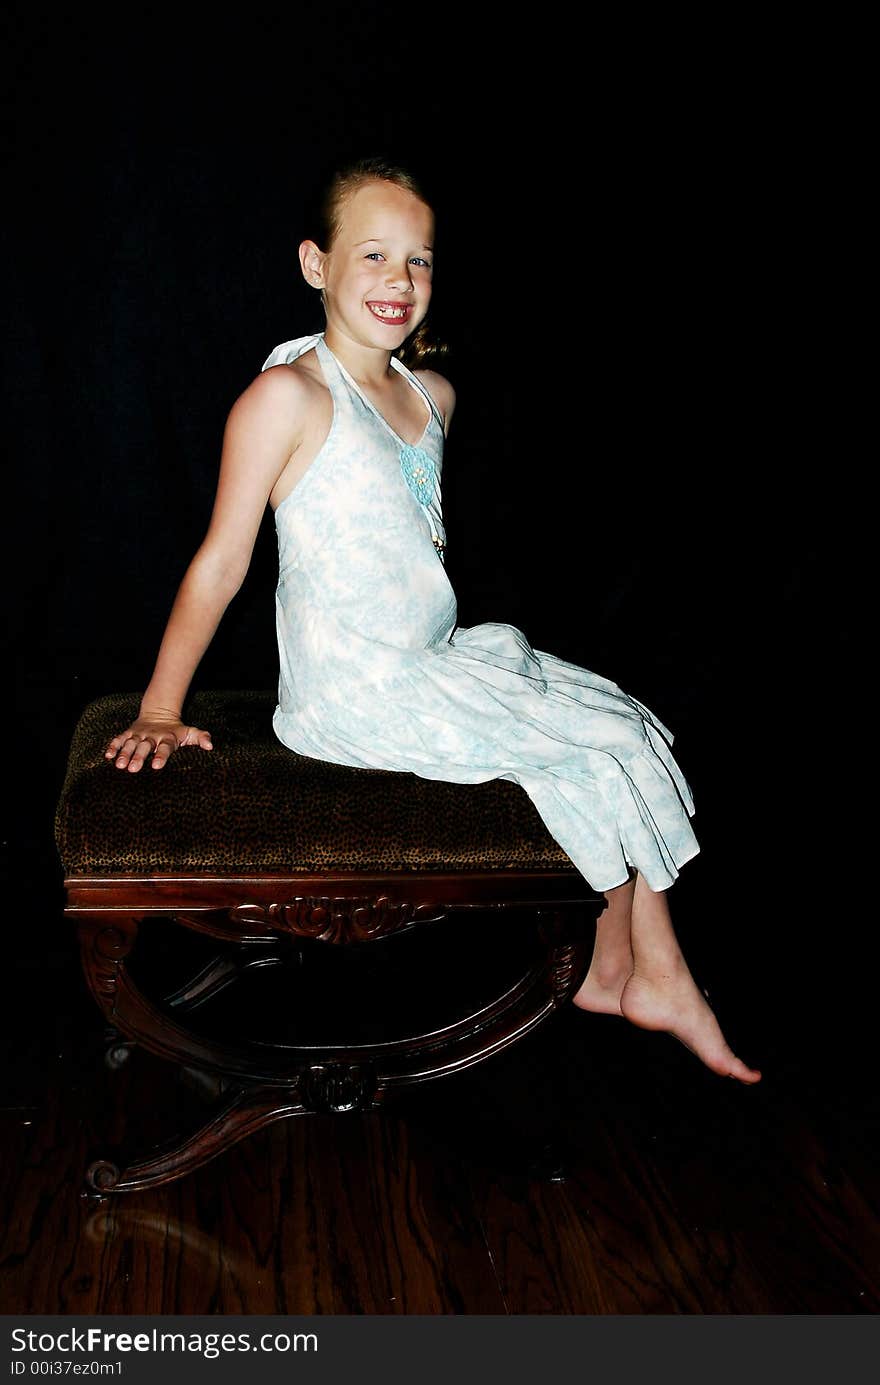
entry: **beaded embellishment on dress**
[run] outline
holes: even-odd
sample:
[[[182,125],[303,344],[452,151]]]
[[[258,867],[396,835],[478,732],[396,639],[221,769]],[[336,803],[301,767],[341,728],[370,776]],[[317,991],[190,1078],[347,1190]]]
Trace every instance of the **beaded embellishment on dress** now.
[[[433,497],[436,480],[436,472],[433,460],[423,448],[407,445],[400,450],[399,459],[404,479],[412,492],[423,506],[427,506]]]

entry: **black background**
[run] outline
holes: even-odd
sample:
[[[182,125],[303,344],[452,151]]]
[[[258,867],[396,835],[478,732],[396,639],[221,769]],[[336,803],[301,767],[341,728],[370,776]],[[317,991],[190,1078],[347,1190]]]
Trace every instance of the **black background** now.
[[[447,370],[460,395],[443,477],[450,569],[464,626],[489,619],[520,625],[533,643],[609,676],[653,708],[676,735],[676,753],[694,789],[702,855],[688,870],[701,894],[702,942],[749,976],[766,975],[798,956],[803,984],[837,910],[839,886],[857,878],[864,857],[854,798],[871,733],[855,663],[865,630],[857,613],[866,515],[840,390],[841,351],[826,263],[841,191],[820,82],[801,80],[784,36],[637,27],[632,19],[575,34],[551,6],[519,28],[510,10],[475,33],[475,11],[329,6],[181,17],[154,11],[127,20],[11,5],[6,15],[5,527],[11,628],[5,749],[8,879],[59,888],[51,825],[72,727],[90,697],[144,688],[177,584],[208,523],[226,412],[276,343],[322,326],[295,263],[307,188],[329,159],[380,148],[411,162],[434,191],[439,220],[434,322],[453,346]],[[274,686],[274,535],[267,515],[248,578],[196,676],[195,687]]]

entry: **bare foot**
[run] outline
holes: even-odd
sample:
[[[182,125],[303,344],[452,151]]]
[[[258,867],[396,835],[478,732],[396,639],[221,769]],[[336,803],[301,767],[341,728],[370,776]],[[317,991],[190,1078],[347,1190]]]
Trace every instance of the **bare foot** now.
[[[631,958],[625,965],[612,969],[607,967],[601,968],[593,962],[582,985],[572,998],[574,1005],[581,1009],[595,1013],[622,1015],[621,999],[625,985],[632,972],[632,963]]]
[[[733,1053],[726,1041],[713,1011],[684,964],[663,975],[648,977],[634,971],[624,985],[620,1000],[620,1012],[639,1028],[667,1031],[681,1042],[710,1069],[720,1075],[732,1077],[746,1084],[753,1084],[761,1079],[760,1071],[750,1068]]]

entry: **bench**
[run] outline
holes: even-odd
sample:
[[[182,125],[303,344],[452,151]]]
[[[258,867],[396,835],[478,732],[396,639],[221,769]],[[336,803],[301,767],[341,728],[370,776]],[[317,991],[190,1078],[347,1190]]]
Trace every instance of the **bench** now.
[[[194,692],[186,709],[187,719],[211,730],[215,749],[178,751],[162,771],[120,772],[103,754],[109,739],[138,715],[138,696],[114,693],[87,705],[74,732],[55,818],[55,837],[64,872],[65,916],[76,923],[85,979],[114,1036],[114,1053],[134,1044],[216,1081],[216,1105],[195,1129],[129,1162],[98,1158],[85,1170],[86,1191],[96,1197],[159,1185],[187,1174],[249,1134],[275,1121],[312,1112],[372,1110],[402,1088],[460,1072],[517,1043],[570,1001],[588,969],[596,918],[605,906],[549,834],[524,791],[508,781],[461,785],[425,780],[411,774],[344,767],[297,755],[279,743],[271,727],[274,693],[248,690]],[[456,962],[451,971],[418,979],[394,972],[396,992],[410,1004],[397,1033],[379,983],[397,938],[442,933]],[[376,959],[366,1021],[333,1004],[335,983],[326,958],[345,955]],[[472,962],[481,942],[495,985],[480,989]],[[445,1009],[431,1000],[431,984],[442,990]],[[317,1004],[322,976],[331,989]]]

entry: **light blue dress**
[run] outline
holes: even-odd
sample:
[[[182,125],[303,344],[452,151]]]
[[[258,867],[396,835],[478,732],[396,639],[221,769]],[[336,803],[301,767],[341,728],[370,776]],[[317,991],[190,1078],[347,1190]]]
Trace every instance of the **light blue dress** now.
[[[280,344],[262,368],[288,363],[314,348],[334,405],[328,438],[304,475],[274,512],[280,553],[276,608],[280,671],[274,730],[281,742],[300,754],[352,766],[411,772],[429,779],[473,784],[501,777],[518,783],[528,793],[549,831],[595,891],[624,884],[633,865],[655,891],[667,888],[699,848],[689,820],[695,810],[689,788],[671,752],[672,735],[647,707],[601,676],[532,648],[521,631],[503,623],[459,628],[455,596],[444,567],[440,481],[443,444],[442,420],[424,387],[395,357],[391,362],[424,400],[426,425],[417,446],[407,445],[380,414],[318,334]]]

